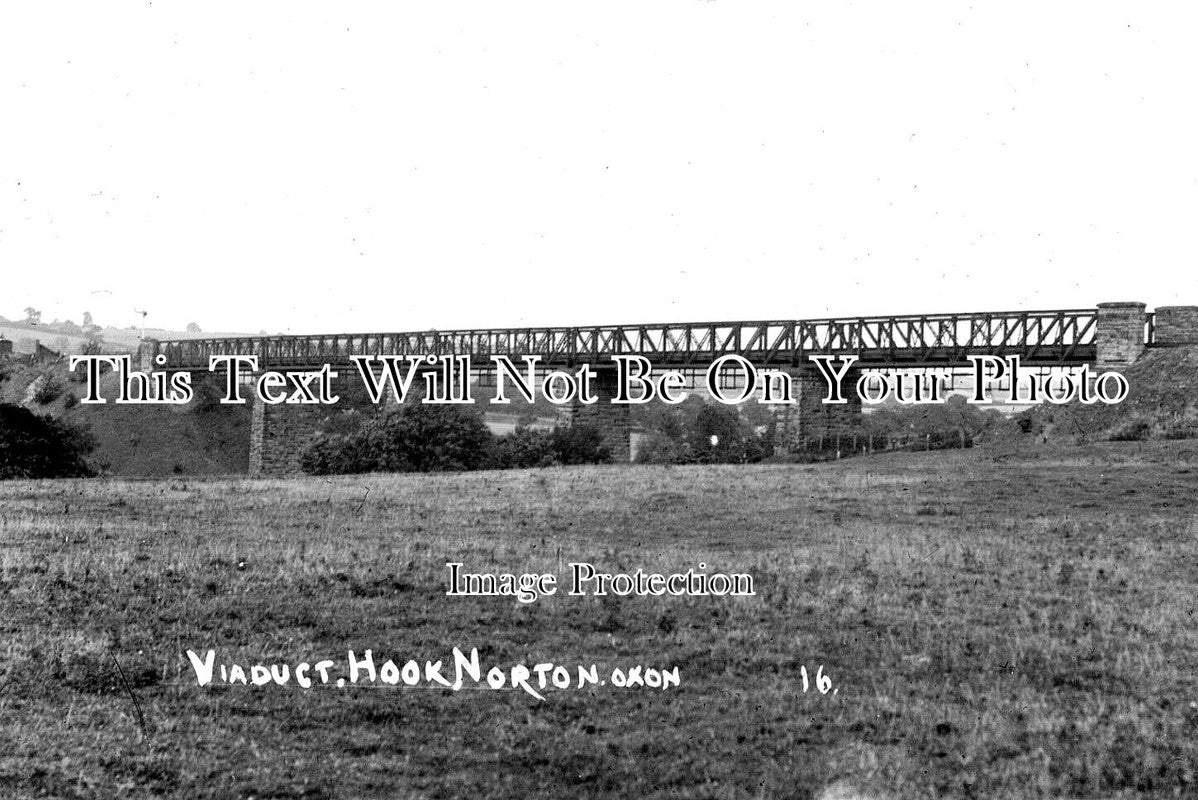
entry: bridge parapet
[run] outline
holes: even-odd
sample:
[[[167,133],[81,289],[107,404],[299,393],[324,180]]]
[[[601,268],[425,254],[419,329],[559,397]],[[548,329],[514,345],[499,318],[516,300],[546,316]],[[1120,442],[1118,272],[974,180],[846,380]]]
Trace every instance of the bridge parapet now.
[[[1152,319],[1153,344],[1159,347],[1198,344],[1198,306],[1161,306],[1156,309]]]

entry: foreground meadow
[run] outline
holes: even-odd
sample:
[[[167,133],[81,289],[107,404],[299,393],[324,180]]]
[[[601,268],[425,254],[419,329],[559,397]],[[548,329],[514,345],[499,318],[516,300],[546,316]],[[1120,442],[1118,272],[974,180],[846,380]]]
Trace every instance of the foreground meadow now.
[[[1130,445],[999,460],[980,452],[895,455],[816,466],[610,467],[444,475],[363,476],[328,479],[9,482],[0,491],[0,797],[372,797],[814,797],[840,779],[885,797],[1052,797],[1195,796],[1198,758],[1198,455],[1191,447]],[[376,661],[447,660],[454,647],[479,649],[483,665],[528,663],[678,666],[679,688],[547,688],[543,702],[520,690],[376,687],[198,685],[185,651],[216,649],[218,664],[295,664],[372,648]],[[608,571],[744,571],[756,577],[756,597],[547,597],[527,605],[510,598],[445,597],[449,560],[479,571],[565,573],[569,561],[589,561]],[[821,665],[835,689],[821,695],[813,681]]]

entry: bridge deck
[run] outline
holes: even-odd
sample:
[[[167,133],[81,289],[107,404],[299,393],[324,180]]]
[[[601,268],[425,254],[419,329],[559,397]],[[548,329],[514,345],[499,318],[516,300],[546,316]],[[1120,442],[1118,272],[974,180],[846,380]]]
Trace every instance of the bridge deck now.
[[[643,354],[658,367],[703,368],[722,355],[737,353],[760,367],[791,367],[806,364],[808,354],[856,354],[866,365],[927,366],[963,365],[967,355],[1018,355],[1030,365],[1077,365],[1095,361],[1097,313],[1094,309],[918,315],[811,320],[789,320],[406,332],[179,339],[153,342],[154,353],[167,356],[166,369],[206,369],[212,355],[257,355],[263,368],[312,368],[325,364],[344,365],[354,355],[398,355],[403,356],[469,354],[475,367],[487,367],[492,354],[541,356],[547,366],[570,366],[586,363],[607,363],[612,354]]]

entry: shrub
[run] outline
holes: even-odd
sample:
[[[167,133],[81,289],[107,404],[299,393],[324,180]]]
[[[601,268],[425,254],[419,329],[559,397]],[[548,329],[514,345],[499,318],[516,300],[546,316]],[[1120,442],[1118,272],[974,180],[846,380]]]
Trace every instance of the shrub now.
[[[695,460],[701,463],[742,463],[759,461],[767,455],[765,444],[741,416],[736,408],[724,405],[704,404],[692,421],[687,438]]]
[[[228,407],[220,402],[224,395],[225,388],[224,382],[206,374],[193,381],[193,398],[190,406],[196,413],[205,414],[219,411]]]
[[[94,439],[85,428],[47,416],[37,415],[25,408],[8,404],[0,404],[0,479],[82,477],[95,474],[84,458],[95,448]]]
[[[1147,421],[1141,420],[1134,420],[1126,423],[1111,433],[1109,437],[1110,441],[1141,441],[1147,439],[1151,431],[1151,426]]]
[[[611,460],[611,450],[605,443],[602,429],[588,423],[576,421],[573,425],[558,426],[551,431],[541,431],[521,426],[511,434],[495,438],[491,450],[488,466],[498,469],[544,467],[561,464],[570,465],[604,463]]]
[[[340,474],[379,471],[415,472],[471,470],[486,466],[491,450],[492,436],[479,415],[456,406],[418,403],[404,406],[363,424],[359,430],[348,434],[332,434],[317,437],[301,456],[301,468],[312,474]]]
[[[682,463],[689,460],[684,450],[683,444],[657,431],[652,431],[642,438],[637,449],[636,457],[637,463],[656,464],[673,464]]]
[[[1162,438],[1169,440],[1181,440],[1198,438],[1198,426],[1191,424],[1175,424],[1166,428],[1162,434]]]
[[[603,441],[603,431],[596,426],[585,422],[576,422],[572,425],[555,427],[552,434],[552,448],[558,463],[569,465],[603,463],[611,460],[611,450]]]
[[[377,462],[366,449],[365,436],[357,436],[352,443],[347,435],[322,433],[315,437],[300,455],[300,468],[307,474],[321,475],[361,473],[375,471]]]
[[[373,448],[378,454],[379,468],[389,471],[452,471],[476,469],[484,465],[493,436],[479,414],[449,405],[431,405],[422,403],[385,415],[377,431],[368,430]]]
[[[42,382],[36,390],[33,397],[34,401],[41,405],[46,405],[53,402],[62,394],[63,388],[60,382],[52,376],[47,375],[43,377]]]
[[[521,426],[512,433],[495,439],[490,458],[490,466],[497,468],[524,468],[550,466],[557,461],[554,445],[554,438],[552,433]]]

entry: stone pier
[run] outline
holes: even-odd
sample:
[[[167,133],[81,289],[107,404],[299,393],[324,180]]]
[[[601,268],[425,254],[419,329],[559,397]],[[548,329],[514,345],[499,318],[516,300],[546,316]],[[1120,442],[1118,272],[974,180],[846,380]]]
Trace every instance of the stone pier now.
[[[301,458],[305,449],[319,430],[323,421],[331,409],[322,405],[279,404],[272,405],[261,402],[257,397],[251,397],[251,424],[249,454],[249,475],[253,477],[283,477],[303,474]]]
[[[817,370],[801,370],[797,378],[799,423],[798,435],[803,447],[826,445],[839,439],[845,440],[860,434],[862,403],[856,391],[856,385],[860,375],[860,369],[850,369],[843,381],[845,404],[826,404],[822,401],[827,395],[827,382]]]
[[[151,373],[157,369],[154,359],[158,349],[158,343],[156,339],[144,338],[139,343],[134,360],[134,364],[138,370],[147,373]]]
[[[778,413],[777,447],[794,452],[836,448],[838,440],[845,449],[850,448],[855,436],[860,441],[864,435],[861,427],[862,403],[854,388],[861,373],[859,369],[850,369],[843,381],[845,404],[826,404],[822,401],[827,395],[827,382],[815,367],[809,369],[801,369],[793,374],[797,403]]]
[[[1147,319],[1146,304],[1137,302],[1109,302],[1098,304],[1095,339],[1096,355],[1095,366],[1100,370],[1131,366],[1145,351],[1145,330]]]
[[[594,425],[604,433],[604,442],[611,451],[612,462],[625,463],[631,461],[631,413],[629,405],[610,403],[616,395],[617,382],[615,369],[601,366],[594,367],[595,378],[593,382],[594,394],[598,399],[596,403],[589,405],[583,405],[576,402],[568,407],[568,417],[571,423],[579,422]]]

